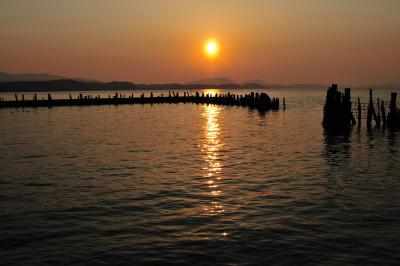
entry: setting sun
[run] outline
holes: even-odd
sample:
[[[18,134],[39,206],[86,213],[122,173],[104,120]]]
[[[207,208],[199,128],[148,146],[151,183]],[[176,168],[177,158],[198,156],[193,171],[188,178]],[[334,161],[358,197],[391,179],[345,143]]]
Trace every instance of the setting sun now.
[[[219,45],[217,41],[218,40],[212,39],[208,39],[210,40],[207,40],[204,46],[204,52],[208,59],[213,59],[218,56],[219,50]]]

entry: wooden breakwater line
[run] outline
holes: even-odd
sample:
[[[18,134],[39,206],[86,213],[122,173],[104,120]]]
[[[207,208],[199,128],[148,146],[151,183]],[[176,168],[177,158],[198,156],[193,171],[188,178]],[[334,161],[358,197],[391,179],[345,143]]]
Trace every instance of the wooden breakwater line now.
[[[366,125],[368,129],[372,129],[372,122],[374,121],[376,128],[387,127],[392,129],[396,128],[400,128],[400,111],[397,107],[397,93],[393,92],[391,94],[391,99],[389,104],[378,98],[377,97],[376,106],[373,100],[373,93],[371,88],[369,91],[369,103],[361,103],[359,97],[357,98],[357,102],[355,103],[351,101],[351,92],[350,88],[345,88],[345,92],[341,93],[338,89],[337,84],[332,84],[332,86],[328,88],[324,109],[323,126],[329,130],[339,130],[346,129],[357,124],[359,129],[364,118],[366,121]],[[390,111],[387,114],[386,110]]]
[[[25,99],[24,95],[19,96],[15,94],[15,100],[11,101],[5,101],[0,98],[0,108],[52,107],[59,106],[77,106],[100,105],[142,104],[175,103],[215,104],[220,105],[240,106],[258,109],[259,111],[278,110],[280,107],[280,103],[278,98],[271,98],[265,93],[253,93],[242,95],[231,94],[231,93],[224,94],[198,93],[192,94],[188,92],[183,92],[183,95],[173,91],[174,92],[169,92],[167,96],[162,95],[158,96],[154,96],[152,91],[148,97],[145,97],[144,93],[139,96],[141,97],[134,97],[133,94],[127,97],[116,92],[112,98],[110,94],[108,98],[102,98],[98,95],[94,97],[91,95],[86,95],[80,94],[77,98],[73,98],[70,93],[69,99],[53,99],[50,93],[46,98],[38,99],[37,94],[35,94],[31,100]],[[283,104],[285,110],[286,108],[285,99],[283,99]]]

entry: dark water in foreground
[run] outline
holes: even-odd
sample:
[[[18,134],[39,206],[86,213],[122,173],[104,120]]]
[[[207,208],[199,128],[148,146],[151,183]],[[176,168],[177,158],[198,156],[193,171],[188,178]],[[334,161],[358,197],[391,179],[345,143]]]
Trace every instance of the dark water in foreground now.
[[[193,104],[69,107],[0,110],[0,264],[40,265],[47,264],[190,264],[304,264],[333,265],[352,264],[385,265],[398,263],[400,254],[400,133],[377,130],[367,133],[366,129],[353,129],[348,135],[330,136],[320,126],[325,90],[268,90],[272,96],[287,97],[288,111],[269,112],[264,116],[245,108]],[[389,91],[379,91],[381,98],[389,99]],[[367,99],[368,91],[354,91],[360,95]]]

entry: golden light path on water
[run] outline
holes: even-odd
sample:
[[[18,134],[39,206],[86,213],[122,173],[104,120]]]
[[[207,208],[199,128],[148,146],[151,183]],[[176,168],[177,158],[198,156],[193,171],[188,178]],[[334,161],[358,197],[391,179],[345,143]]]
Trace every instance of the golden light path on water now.
[[[202,114],[205,119],[204,130],[205,138],[202,146],[202,150],[204,154],[204,159],[206,163],[204,177],[209,189],[208,193],[211,198],[211,204],[203,208],[207,215],[216,215],[223,214],[225,210],[219,199],[219,198],[223,193],[220,186],[221,178],[221,174],[223,166],[220,159],[220,151],[223,145],[220,138],[220,124],[219,120],[220,118],[221,106],[213,105],[202,105],[203,110]],[[219,91],[215,90],[206,90],[204,94],[212,94],[213,96]],[[226,237],[228,234],[223,231],[222,236]]]

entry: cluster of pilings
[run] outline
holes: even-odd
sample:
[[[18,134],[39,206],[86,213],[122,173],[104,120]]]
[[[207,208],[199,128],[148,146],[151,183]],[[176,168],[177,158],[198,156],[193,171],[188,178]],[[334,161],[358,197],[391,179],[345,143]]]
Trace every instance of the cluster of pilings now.
[[[357,100],[357,114],[356,112],[357,122],[352,111],[351,93],[349,88],[346,88],[344,94],[339,91],[338,90],[337,84],[333,84],[327,91],[326,102],[324,108],[323,126],[327,129],[338,130],[346,129],[357,124],[360,129],[363,117],[362,110],[362,105],[359,97]],[[397,93],[391,93],[391,98],[388,115],[386,115],[385,102],[378,98],[376,108],[374,103],[371,89],[369,92],[369,99],[366,117],[366,125],[368,129],[372,129],[372,123],[374,120],[376,128],[387,127],[394,129],[395,128],[400,128],[400,111],[397,107],[396,101]]]
[[[202,93],[196,92],[194,94],[187,92],[168,92],[168,95],[154,96],[152,91],[148,97],[145,97],[144,93],[139,96],[141,97],[134,97],[133,94],[128,96],[117,93],[113,96],[109,95],[108,98],[102,98],[98,95],[94,97],[91,95],[86,95],[80,94],[77,98],[73,98],[71,94],[68,99],[53,99],[50,93],[46,98],[38,99],[37,94],[34,94],[32,100],[27,100],[22,94],[20,98],[15,93],[15,100],[11,101],[0,101],[0,108],[15,107],[42,107],[65,106],[105,105],[136,104],[176,103],[187,103],[210,104],[242,106],[257,109],[262,112],[270,110],[278,110],[280,104],[278,98],[271,98],[265,93],[257,93],[251,92],[250,94],[238,95],[230,93],[224,94],[215,94],[200,92]],[[285,100],[284,102],[284,108],[286,108]]]
[[[326,128],[331,129],[347,128],[351,126],[356,124],[354,117],[351,110],[351,100],[350,89],[346,88],[344,94],[338,91],[337,84],[333,84],[329,88],[327,92],[326,101],[324,108],[323,126]]]

